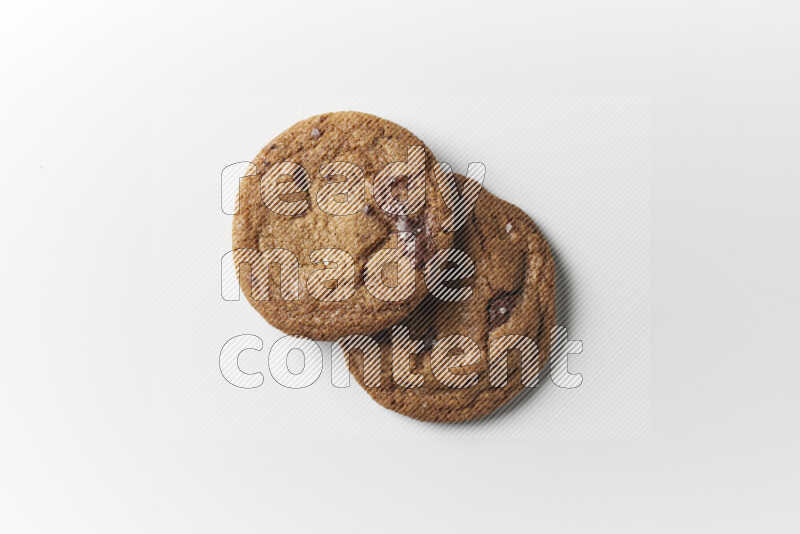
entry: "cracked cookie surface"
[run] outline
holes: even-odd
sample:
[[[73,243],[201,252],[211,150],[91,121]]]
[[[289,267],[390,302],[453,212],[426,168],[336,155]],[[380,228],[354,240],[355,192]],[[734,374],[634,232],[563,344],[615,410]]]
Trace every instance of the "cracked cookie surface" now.
[[[451,246],[453,233],[441,231],[441,222],[449,213],[434,183],[432,168],[436,160],[423,142],[403,127],[381,118],[359,112],[339,112],[320,115],[298,122],[266,145],[252,162],[253,166],[241,182],[238,209],[233,221],[233,249],[262,252],[277,249],[289,250],[299,261],[299,294],[297,300],[282,300],[280,290],[280,277],[288,276],[272,265],[258,276],[268,277],[268,291],[257,301],[253,296],[251,279],[242,273],[240,280],[243,292],[254,308],[271,324],[285,333],[320,340],[334,340],[349,334],[372,334],[398,321],[410,313],[427,293],[423,277],[423,266],[435,250]],[[365,265],[370,256],[381,249],[398,247],[398,234],[409,230],[416,238],[414,269],[415,289],[409,297],[400,301],[384,301],[370,294],[364,282]],[[373,189],[374,179],[387,164],[407,161],[412,146],[423,147],[425,158],[424,174],[425,202],[420,209],[405,216],[387,214],[376,201]],[[307,284],[312,273],[329,268],[327,263],[312,261],[311,254],[318,249],[341,249],[353,257],[352,296],[342,301],[322,300],[309,293]],[[357,166],[364,175],[363,208],[347,215],[333,214],[319,207],[329,194],[321,190],[333,182],[346,182],[346,177],[331,172],[323,178],[321,166],[334,162],[345,162]],[[283,161],[301,165],[308,174],[295,173],[278,178],[276,183],[296,192],[281,195],[281,200],[307,206],[302,213],[283,215],[270,210],[263,201],[261,179]],[[410,201],[405,176],[397,176],[389,200]],[[391,268],[382,274],[391,285]],[[381,204],[386,208],[387,192],[382,191]]]
[[[548,244],[532,220],[519,208],[482,190],[470,218],[456,233],[453,247],[467,253],[475,264],[474,275],[452,287],[470,286],[473,294],[463,302],[446,302],[429,295],[399,326],[407,328],[413,343],[419,341],[419,352],[410,355],[409,371],[422,379],[422,386],[408,388],[398,384],[392,377],[392,335],[389,328],[374,337],[380,349],[380,364],[370,370],[365,379],[365,357],[361,347],[342,345],[351,373],[372,398],[384,407],[418,420],[436,422],[456,422],[480,418],[496,410],[531,384],[531,370],[535,373],[542,369],[549,357],[551,328],[555,326],[555,279],[554,264]],[[440,379],[441,365],[432,364],[435,347],[451,334],[473,339],[480,351],[480,361],[466,360],[468,365],[450,368],[456,377],[462,376],[462,384],[478,374],[472,386],[459,388],[447,387]],[[502,343],[512,335],[523,335],[534,341],[538,349],[537,364],[523,368],[521,350],[508,350],[506,382],[503,387],[495,387],[490,379],[489,348],[492,342]]]

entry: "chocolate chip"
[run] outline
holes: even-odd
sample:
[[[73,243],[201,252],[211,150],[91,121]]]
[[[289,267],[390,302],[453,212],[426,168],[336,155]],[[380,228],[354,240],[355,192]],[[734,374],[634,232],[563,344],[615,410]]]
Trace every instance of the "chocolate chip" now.
[[[391,179],[391,185],[390,187],[392,195],[396,198],[406,196],[407,198],[408,192],[408,184],[409,180],[408,176],[403,175],[401,176],[396,176]]]
[[[436,338],[438,334],[438,327],[435,325],[431,325],[428,329],[424,335],[421,340],[423,344],[422,347],[422,352],[426,352],[432,350],[435,344]]]
[[[397,228],[398,232],[414,232],[417,228],[411,221],[408,216],[402,214],[394,216],[396,228]]]
[[[436,244],[434,238],[438,235],[437,226],[427,217],[420,217],[415,220],[405,215],[396,215],[393,216],[398,232],[410,232],[415,239],[415,252],[414,256],[415,264],[415,269],[420,269],[429,261],[436,251]]]
[[[320,136],[321,138],[322,133],[319,129],[315,128],[313,128],[310,134],[310,136],[314,139],[318,139]]]
[[[487,306],[488,318],[488,322],[490,330],[500,326],[509,320],[512,311],[516,303],[518,295],[516,292],[499,292],[489,302]]]

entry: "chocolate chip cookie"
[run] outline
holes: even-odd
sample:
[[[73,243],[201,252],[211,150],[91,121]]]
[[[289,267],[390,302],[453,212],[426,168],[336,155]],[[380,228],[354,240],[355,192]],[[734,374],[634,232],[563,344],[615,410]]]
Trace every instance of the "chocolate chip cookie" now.
[[[434,157],[421,140],[402,127],[382,118],[358,112],[338,112],[315,116],[295,124],[268,143],[257,155],[247,176],[241,181],[237,212],[233,222],[233,247],[243,292],[254,308],[272,325],[288,334],[330,341],[349,334],[372,334],[391,325],[408,315],[427,294],[422,271],[435,250],[451,247],[453,235],[441,227],[449,212],[433,178]]]
[[[452,422],[471,420],[487,415],[539,380],[538,374],[549,357],[549,333],[555,324],[554,265],[548,244],[532,220],[522,210],[482,190],[469,220],[456,233],[454,248],[463,251],[474,262],[474,270],[463,262],[450,262],[462,280],[447,282],[450,293],[430,293],[409,317],[367,341],[362,335],[339,343],[353,376],[375,401],[387,408],[421,421]],[[465,300],[465,291],[472,292]]]

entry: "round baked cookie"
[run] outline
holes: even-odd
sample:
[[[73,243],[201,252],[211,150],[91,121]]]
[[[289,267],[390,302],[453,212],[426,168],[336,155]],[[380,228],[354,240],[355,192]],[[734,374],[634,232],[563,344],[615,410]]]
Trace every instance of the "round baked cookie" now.
[[[550,331],[555,325],[554,264],[548,244],[532,220],[519,208],[482,190],[470,218],[456,233],[454,248],[467,253],[474,263],[474,275],[459,282],[449,282],[451,288],[472,287],[472,295],[464,301],[448,302],[429,294],[410,316],[396,326],[405,327],[415,347],[411,349],[397,329],[387,329],[372,337],[380,348],[379,365],[375,354],[370,361],[364,340],[339,344],[356,381],[382,406],[418,420],[433,422],[457,422],[480,418],[496,410],[528,386],[535,385],[538,372],[548,360],[550,349]],[[417,376],[422,385],[405,387],[414,382],[407,374],[399,373],[401,384],[393,380],[392,365],[393,343],[407,348],[396,352],[407,354],[405,370]],[[466,336],[480,349],[479,360],[467,358],[469,342],[460,349],[448,340],[451,335]],[[451,365],[445,357],[462,354],[464,365]],[[495,352],[494,361],[490,366],[490,346],[516,349]],[[521,336],[535,342],[537,355]],[[401,359],[395,361],[399,369],[404,369]],[[414,355],[414,348],[422,349]]]
[[[243,292],[254,308],[272,325],[285,333],[317,340],[334,340],[348,334],[373,334],[407,316],[427,294],[423,274],[424,265],[437,249],[451,247],[453,234],[442,230],[442,223],[449,212],[433,179],[434,156],[421,140],[401,126],[373,115],[356,112],[340,112],[318,115],[299,122],[276,137],[258,153],[247,176],[241,182],[233,230],[234,261],[244,271],[239,278]],[[371,256],[381,250],[395,248],[406,253],[413,270],[390,266],[372,274],[389,286],[407,287],[412,274],[415,281],[411,290],[391,295],[391,290],[379,291],[366,283],[365,265]],[[254,265],[255,254],[273,254],[262,264]],[[376,176],[384,177],[376,191]]]

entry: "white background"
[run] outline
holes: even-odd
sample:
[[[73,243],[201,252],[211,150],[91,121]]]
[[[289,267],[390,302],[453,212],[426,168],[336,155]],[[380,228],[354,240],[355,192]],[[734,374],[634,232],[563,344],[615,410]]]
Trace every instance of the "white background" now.
[[[389,5],[222,3],[205,9],[196,4],[37,3],[5,8],[0,24],[2,52],[2,152],[6,170],[1,220],[4,266],[0,273],[3,372],[0,376],[1,445],[0,468],[0,525],[9,532],[211,531],[253,529],[284,531],[531,530],[640,532],[795,531],[798,489],[797,370],[798,269],[796,188],[798,135],[797,4],[790,2],[557,2],[549,6],[467,2],[448,7],[430,1]],[[648,94],[651,98],[651,319],[651,438],[635,440],[476,440],[374,441],[163,439],[152,435],[149,360],[149,100],[155,94],[261,95],[274,92]]]

